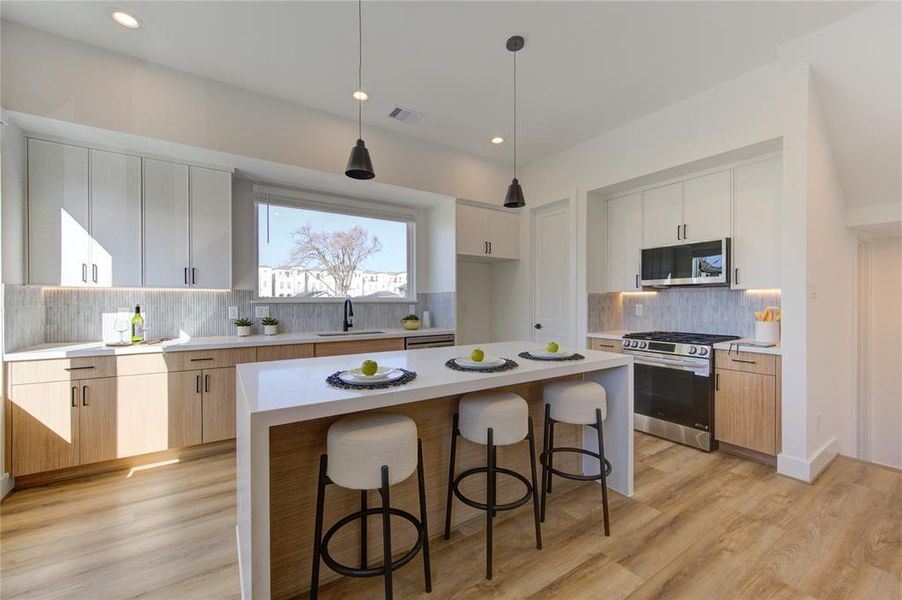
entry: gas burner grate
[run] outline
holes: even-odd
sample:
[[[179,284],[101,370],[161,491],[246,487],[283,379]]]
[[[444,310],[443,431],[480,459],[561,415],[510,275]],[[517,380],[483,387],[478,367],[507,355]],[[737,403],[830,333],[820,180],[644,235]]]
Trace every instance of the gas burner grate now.
[[[641,332],[626,334],[623,338],[642,340],[656,341],[685,344],[704,345],[712,345],[721,342],[739,339],[739,336],[696,333],[655,331],[649,332]]]

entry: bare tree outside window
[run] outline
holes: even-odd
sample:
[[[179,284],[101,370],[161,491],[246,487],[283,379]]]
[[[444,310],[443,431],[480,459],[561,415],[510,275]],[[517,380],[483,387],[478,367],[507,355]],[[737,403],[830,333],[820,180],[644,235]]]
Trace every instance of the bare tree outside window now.
[[[301,267],[310,270],[315,269],[323,271],[328,277],[316,277],[331,289],[331,296],[346,296],[351,288],[354,276],[366,259],[382,250],[382,245],[377,236],[369,234],[364,228],[356,225],[350,229],[337,231],[316,231],[309,223],[292,233],[293,247],[291,251],[291,266]]]

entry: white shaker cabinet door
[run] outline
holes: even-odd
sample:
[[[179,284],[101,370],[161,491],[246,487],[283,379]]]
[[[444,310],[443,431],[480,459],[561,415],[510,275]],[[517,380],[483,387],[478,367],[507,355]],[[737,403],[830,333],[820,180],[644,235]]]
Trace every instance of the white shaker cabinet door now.
[[[29,138],[28,145],[29,276],[30,284],[74,286],[90,286],[90,230],[88,172],[88,150],[84,148]]]
[[[782,157],[778,156],[761,161],[740,166],[734,169],[734,218],[732,244],[733,265],[732,284],[733,289],[768,288],[780,288],[781,256],[780,241],[781,231],[782,181]]]
[[[134,156],[91,149],[91,217],[92,229],[91,264],[91,282],[99,286],[136,287],[142,286],[141,158]]]
[[[683,243],[682,236],[683,215],[682,208],[682,183],[676,183],[644,191],[642,195],[642,248],[651,248],[677,245]]]
[[[640,261],[642,245],[643,210],[642,195],[638,193],[609,200],[607,204],[607,236],[608,292],[627,292],[640,290]]]
[[[519,238],[518,234],[519,228],[519,215],[512,213],[495,210],[487,210],[487,236],[489,243],[489,253],[491,257],[503,259],[515,259],[519,257]]]
[[[232,179],[231,174],[227,172],[190,166],[190,224],[191,268],[189,279],[193,287],[223,289],[232,288],[232,243],[231,245]]]
[[[188,285],[189,256],[188,229],[188,166],[143,158],[144,210],[144,251],[145,285],[149,287],[184,287]]]
[[[456,208],[456,253],[465,255],[486,256],[488,252],[487,223],[487,210],[478,207],[462,204],[458,204]]]
[[[731,177],[730,169],[683,181],[683,213],[685,226],[682,237],[686,242],[705,242],[730,237],[731,231]]]

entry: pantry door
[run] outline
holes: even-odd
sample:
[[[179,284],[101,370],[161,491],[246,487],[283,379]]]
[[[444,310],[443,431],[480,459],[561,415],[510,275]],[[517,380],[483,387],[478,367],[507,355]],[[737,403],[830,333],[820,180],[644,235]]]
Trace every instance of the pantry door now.
[[[556,341],[562,346],[572,344],[570,337],[572,316],[571,245],[569,201],[565,200],[535,209],[532,214],[533,262],[533,340],[540,342]]]

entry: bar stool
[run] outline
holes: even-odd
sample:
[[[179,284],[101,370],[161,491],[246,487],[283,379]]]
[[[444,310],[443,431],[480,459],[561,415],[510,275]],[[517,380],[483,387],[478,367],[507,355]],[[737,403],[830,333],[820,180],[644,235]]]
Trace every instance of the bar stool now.
[[[606,417],[606,392],[602,386],[594,382],[569,380],[551,383],[544,387],[545,419],[543,449],[540,459],[542,466],[541,522],[545,522],[546,494],[552,492],[552,474],[572,480],[587,481],[601,480],[604,529],[604,536],[610,536],[607,484],[606,480],[612,469],[611,463],[604,456],[603,423]],[[595,427],[597,434],[598,452],[592,452],[583,448],[561,447],[554,447],[554,426],[557,422]],[[596,475],[584,475],[563,472],[553,467],[553,455],[558,452],[572,452],[590,456],[599,460],[600,473]]]
[[[469,506],[486,511],[487,526],[486,550],[487,554],[486,579],[492,579],[493,519],[498,511],[512,510],[526,504],[532,495],[535,524],[536,548],[542,548],[537,487],[537,476],[533,422],[529,416],[527,402],[517,394],[503,391],[488,391],[468,394],[461,398],[458,411],[453,418],[444,539],[450,539],[452,504],[452,494]],[[531,482],[515,471],[497,466],[497,446],[514,444],[528,439],[531,468]],[[486,445],[486,466],[466,470],[455,477],[456,448],[458,435],[476,444]],[[509,475],[525,485],[525,494],[517,500],[503,504],[496,504],[497,474]],[[478,502],[464,495],[460,489],[461,480],[479,473],[486,473],[486,503]]]
[[[392,571],[407,565],[422,548],[426,592],[431,592],[431,578],[422,448],[414,421],[406,416],[384,413],[354,415],[340,419],[330,426],[327,436],[327,454],[321,455],[317,498],[310,598],[316,600],[318,591],[320,559],[332,570],[342,575],[354,577],[384,576],[385,598],[392,598]],[[328,484],[361,491],[361,510],[346,516],[335,523],[326,533],[322,535],[325,492]],[[339,563],[329,553],[329,543],[338,530],[359,519],[361,531],[360,566],[356,568]],[[410,477],[417,470],[420,514],[419,519],[407,512],[390,506],[389,487]],[[403,518],[415,527],[418,537],[412,548],[398,560],[392,560],[391,526],[390,519],[392,515]],[[367,561],[367,517],[371,515],[381,515],[383,528],[383,565],[369,568]],[[382,507],[367,509],[367,490],[378,489],[382,499]]]

